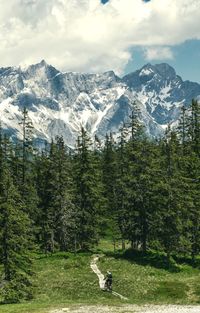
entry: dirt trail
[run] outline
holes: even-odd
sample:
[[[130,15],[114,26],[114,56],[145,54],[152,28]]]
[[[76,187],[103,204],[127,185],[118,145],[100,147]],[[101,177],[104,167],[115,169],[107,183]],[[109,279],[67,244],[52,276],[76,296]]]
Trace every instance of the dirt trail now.
[[[99,283],[100,289],[103,289],[104,287],[104,276],[99,269],[97,265],[97,261],[99,260],[100,256],[98,255],[99,256],[94,256],[90,264],[90,266],[93,272],[97,275],[99,279]]]
[[[126,305],[117,306],[99,305],[89,305],[91,306],[86,305],[78,306],[76,305],[60,309],[55,309],[50,311],[49,313],[200,313],[200,306],[195,306],[173,305],[147,305],[141,306],[135,305],[131,305],[126,304]],[[99,269],[97,265],[97,261],[102,256],[98,255],[93,257],[90,266],[94,273],[98,276],[99,282],[99,286],[102,290],[104,286],[104,276]],[[129,300],[121,295],[115,292],[111,292],[115,295],[119,297],[124,300]]]
[[[104,283],[105,285],[104,276],[99,269],[97,265],[97,261],[99,260],[100,256],[101,255],[96,255],[98,256],[94,256],[91,262],[90,266],[94,273],[98,276],[99,280],[99,285],[101,289],[104,289]],[[112,291],[112,294],[116,296],[121,298],[123,300],[127,300],[129,299],[120,294],[114,291]]]
[[[66,308],[56,310],[49,312],[52,313],[200,313],[200,306],[195,306],[163,305],[149,305],[144,306],[128,305],[124,305],[119,307],[109,306],[96,305],[94,306],[85,306]]]

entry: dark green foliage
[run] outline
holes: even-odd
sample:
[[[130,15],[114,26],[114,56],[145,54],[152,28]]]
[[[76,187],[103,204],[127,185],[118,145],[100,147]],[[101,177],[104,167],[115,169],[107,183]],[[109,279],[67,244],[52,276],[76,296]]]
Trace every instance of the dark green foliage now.
[[[198,101],[193,101],[189,109],[182,109],[179,125],[177,129],[168,128],[164,138],[157,140],[149,140],[144,134],[143,129],[139,121],[140,113],[135,102],[129,122],[120,129],[120,137],[114,139],[114,134],[107,135],[103,144],[96,135],[93,143],[83,127],[77,140],[77,146],[75,151],[70,151],[65,145],[62,137],[56,137],[44,151],[34,151],[31,140],[32,126],[25,108],[21,122],[22,128],[23,140],[13,144],[0,133],[0,261],[4,269],[4,273],[0,286],[4,300],[8,302],[16,302],[22,299],[31,297],[31,286],[30,282],[31,266],[29,251],[35,249],[48,253],[68,251],[78,252],[91,250],[102,236],[111,237],[115,248],[115,242],[121,240],[123,251],[127,240],[133,249],[123,256],[129,258],[128,254],[134,253],[135,260],[138,252],[144,262],[151,263],[155,261],[150,251],[154,249],[159,257],[158,264],[162,263],[163,267],[175,270],[173,257],[177,258],[181,256],[187,260],[190,255],[190,262],[197,267],[197,257],[200,251],[200,109]],[[162,285],[159,290],[164,290]]]
[[[123,259],[127,260],[132,263],[134,263],[145,266],[151,266],[155,268],[161,269],[165,269],[171,272],[179,272],[180,270],[177,263],[172,259],[170,259],[170,265],[169,263],[166,254],[163,252],[156,252],[152,250],[150,250],[144,253],[145,252],[137,250],[131,249],[127,249],[125,252],[113,255],[116,259]]]
[[[55,238],[59,245],[61,250],[64,251],[68,250],[73,247],[74,234],[76,227],[76,218],[74,202],[74,187],[72,179],[72,167],[70,163],[70,157],[66,150],[62,137],[56,139],[55,149],[54,162],[55,163],[51,165],[56,169],[56,175],[54,178],[54,199],[55,221],[54,225],[55,231]]]
[[[23,201],[24,206],[24,210],[26,211],[30,218],[32,223],[33,223],[32,228],[34,234],[35,221],[37,214],[37,209],[38,199],[36,187],[35,157],[35,153],[32,142],[32,133],[33,127],[26,108],[24,108],[22,114],[22,118],[20,122],[22,136],[22,140],[17,143],[13,150],[11,165],[13,172],[13,178],[17,185]]]
[[[91,245],[98,242],[99,222],[100,222],[99,217],[101,213],[102,196],[102,192],[101,183],[98,166],[96,162],[96,157],[91,150],[91,144],[86,131],[82,127],[80,136],[78,137],[76,154],[74,160],[74,180],[76,191],[75,200],[75,204],[77,216],[76,241],[82,250],[89,249]]]
[[[105,217],[104,221],[105,225],[105,232],[108,231],[112,237],[114,245],[117,238],[121,237],[118,220],[118,215],[117,192],[117,165],[118,167],[117,160],[116,149],[114,141],[112,134],[106,135],[105,144],[102,153],[102,173],[103,191],[103,195],[105,199]]]
[[[24,204],[20,195],[17,189],[14,185],[10,170],[8,165],[7,156],[3,150],[2,152],[2,143],[0,148],[1,152],[1,165],[0,172],[1,176],[0,189],[0,240],[1,262],[3,265],[3,271],[2,284],[3,286],[0,291],[2,297],[4,302],[17,302],[24,297],[26,299],[31,297],[31,285],[29,277],[31,273],[31,261],[29,257],[29,251],[31,238],[30,237],[30,220],[24,209]]]
[[[38,159],[37,162],[37,188],[40,201],[39,204],[39,211],[37,224],[39,233],[38,232],[39,241],[45,252],[53,252],[56,248],[60,248],[62,250],[66,250],[72,248],[72,240],[74,240],[74,232],[76,227],[75,222],[75,210],[73,202],[74,192],[73,188],[70,158],[64,145],[62,137],[57,137],[55,144],[53,141],[51,144],[49,153],[44,151]]]
[[[163,246],[164,250],[167,254],[169,260],[172,252],[178,248],[180,241],[180,237],[182,233],[182,215],[183,205],[182,198],[183,194],[181,173],[178,170],[178,156],[179,144],[175,133],[170,131],[166,134],[166,138],[161,148],[161,155],[162,177],[160,181],[159,188],[159,193],[163,195],[162,201],[158,206],[160,223],[158,223],[159,229],[158,233],[159,235],[159,240]]]

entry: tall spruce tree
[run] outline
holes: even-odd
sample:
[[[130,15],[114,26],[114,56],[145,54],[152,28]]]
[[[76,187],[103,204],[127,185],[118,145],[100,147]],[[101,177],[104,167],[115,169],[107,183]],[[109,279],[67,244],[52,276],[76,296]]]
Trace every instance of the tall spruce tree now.
[[[199,156],[200,156],[200,103],[196,100],[192,100],[192,103],[190,109],[190,117],[189,132],[190,140],[192,147],[193,151]]]
[[[55,224],[56,228],[55,233],[57,242],[58,242],[61,250],[65,251],[70,248],[74,247],[75,238],[76,222],[76,218],[74,202],[74,188],[72,178],[72,169],[70,163],[70,158],[68,154],[62,137],[56,137],[56,149],[55,164],[57,172],[57,180],[55,188],[55,204],[56,220]]]
[[[117,164],[115,171],[117,168],[116,175],[115,187],[116,191],[116,205],[115,212],[117,220],[118,228],[120,232],[120,236],[122,241],[122,249],[125,250],[125,241],[127,238],[126,230],[127,220],[127,212],[126,189],[126,181],[128,173],[127,171],[128,167],[128,161],[126,153],[126,145],[128,138],[129,133],[128,129],[124,123],[123,125],[120,129],[120,135],[118,139],[119,141],[118,146],[116,149],[116,166]]]
[[[199,224],[200,216],[200,192],[199,194],[200,186],[200,105],[198,101],[193,100],[191,105],[188,111],[188,124],[187,135],[189,139],[187,143],[187,155],[184,156],[184,167],[185,175],[188,181],[189,188],[188,192],[191,200],[188,212],[189,224],[190,226],[188,230],[191,240],[191,255],[194,264],[195,262],[195,256],[199,253],[200,249],[200,222]]]
[[[12,176],[7,158],[7,153],[5,150],[5,144],[2,148],[2,141],[0,147],[0,178],[1,176],[0,185],[0,241],[1,259],[4,269],[4,282],[3,287],[1,290],[1,294],[5,302],[17,302],[24,298],[27,299],[32,296],[30,279],[31,267],[31,261],[29,257],[28,251],[30,247],[30,221],[27,214],[23,211],[23,203],[20,195],[15,185],[14,187]]]
[[[55,241],[54,237],[54,220],[53,197],[53,193],[55,186],[55,181],[56,175],[54,167],[54,161],[53,156],[54,144],[55,143],[51,142],[50,154],[46,151],[42,151],[41,155],[37,159],[37,189],[39,200],[38,205],[37,232],[38,242],[42,249],[45,253],[50,252],[54,252]]]
[[[126,192],[126,210],[127,214],[126,219],[126,233],[129,240],[131,241],[132,247],[137,248],[141,245],[141,212],[139,207],[138,202],[141,197],[141,192],[139,184],[140,170],[142,165],[141,162],[141,153],[143,133],[143,128],[139,121],[139,111],[136,103],[134,103],[133,109],[132,113],[130,117],[130,122],[129,126],[130,138],[125,147],[125,154],[127,159],[126,164],[127,162],[126,168],[127,168],[125,180],[126,184],[125,188]]]
[[[114,139],[112,133],[107,134],[105,140],[105,144],[102,153],[102,175],[103,189],[103,193],[105,200],[105,208],[107,220],[105,222],[106,227],[112,238],[115,250],[116,239],[120,239],[121,235],[119,225],[117,205],[117,192],[116,188],[117,176],[117,160],[116,149]]]
[[[86,250],[90,248],[94,243],[97,243],[99,230],[99,217],[101,210],[101,189],[99,183],[99,177],[94,158],[91,149],[91,142],[84,128],[82,126],[80,135],[77,141],[77,148],[74,160],[74,179],[76,188],[76,192],[75,203],[77,215],[78,222],[76,238],[77,243],[82,250]]]
[[[172,253],[178,251],[180,247],[180,243],[181,237],[183,231],[182,216],[184,204],[183,197],[183,187],[181,174],[179,170],[178,163],[178,154],[180,150],[179,143],[176,133],[169,128],[167,131],[166,136],[162,144],[161,156],[161,160],[162,178],[158,187],[157,193],[158,191],[161,198],[159,202],[158,207],[160,223],[158,221],[158,238],[161,243],[163,248],[167,255],[168,263],[170,262],[170,257]]]
[[[35,156],[34,152],[32,139],[33,131],[33,126],[28,114],[28,110],[24,106],[22,113],[22,117],[20,122],[22,134],[22,140],[20,141],[20,145],[16,145],[13,161],[17,170],[16,172],[12,172],[18,182],[19,191],[20,191],[25,208],[30,217],[34,225],[37,214],[37,204],[38,200],[36,188],[35,183],[36,179],[35,164]]]
[[[38,193],[40,201],[39,202],[39,210],[41,218],[39,221],[39,226],[41,237],[40,236],[41,245],[45,252],[54,252],[56,248],[65,251],[70,249],[74,246],[75,220],[74,196],[74,189],[72,183],[72,176],[69,157],[66,150],[62,137],[57,137],[55,142],[52,141],[50,147],[50,151],[43,152],[38,161],[37,168],[37,177]]]

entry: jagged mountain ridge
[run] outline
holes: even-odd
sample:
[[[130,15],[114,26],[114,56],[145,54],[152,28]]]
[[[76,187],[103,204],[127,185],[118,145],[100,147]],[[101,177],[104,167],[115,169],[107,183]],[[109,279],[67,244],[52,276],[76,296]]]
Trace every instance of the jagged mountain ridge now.
[[[49,141],[57,135],[62,135],[67,145],[73,147],[81,126],[85,127],[91,136],[97,134],[100,138],[104,137],[106,133],[112,132],[117,133],[123,122],[127,122],[135,100],[140,110],[140,120],[145,125],[146,131],[150,136],[159,136],[163,131],[167,123],[176,121],[179,115],[179,110],[182,105],[188,105],[191,99],[200,95],[200,85],[188,81],[184,82],[180,77],[176,75],[175,70],[167,64],[161,64],[155,65],[147,64],[141,69],[122,78],[119,77],[112,71],[99,74],[87,74],[67,72],[62,73],[44,61],[26,68],[14,67],[0,68],[0,118],[3,129],[12,137],[20,137],[21,131],[19,123],[22,109],[25,105],[28,108],[30,117],[33,123],[34,129],[34,137],[39,141]]]
[[[159,124],[165,124],[170,123],[177,120],[179,114],[179,110],[181,106],[188,106],[193,98],[197,98],[200,94],[200,86],[198,83],[187,81],[183,81],[181,77],[177,75],[175,71],[172,67],[165,63],[155,65],[147,64],[141,69],[133,73],[126,75],[123,80],[135,94],[140,101],[145,104],[146,108],[149,113],[155,120]]]

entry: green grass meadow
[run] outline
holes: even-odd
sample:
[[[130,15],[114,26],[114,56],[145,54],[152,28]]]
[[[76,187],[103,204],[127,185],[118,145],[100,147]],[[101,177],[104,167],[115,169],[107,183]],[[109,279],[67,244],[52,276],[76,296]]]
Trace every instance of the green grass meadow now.
[[[128,250],[124,253],[118,250],[114,253],[111,241],[105,240],[100,243],[97,249],[89,253],[79,253],[75,255],[68,253],[59,253],[47,256],[40,254],[35,255],[33,260],[34,268],[33,284],[34,286],[34,297],[32,301],[9,305],[0,305],[0,312],[5,313],[29,313],[34,312],[41,313],[45,313],[55,309],[73,305],[86,304],[99,304],[118,305],[124,303],[138,304],[140,305],[149,303],[156,304],[200,304],[200,271],[197,265],[194,269],[189,263],[189,259],[180,259],[171,262],[169,269],[166,265],[166,260],[165,256],[150,252],[145,256],[141,253]],[[123,301],[109,293],[100,291],[97,277],[90,268],[90,261],[95,253],[105,254],[99,259],[98,266],[104,274],[109,268],[113,273],[113,290],[127,297],[129,301]]]

